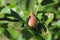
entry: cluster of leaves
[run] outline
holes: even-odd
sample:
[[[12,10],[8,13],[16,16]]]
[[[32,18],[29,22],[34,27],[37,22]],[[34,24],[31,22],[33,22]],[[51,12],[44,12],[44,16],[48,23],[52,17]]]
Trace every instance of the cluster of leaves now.
[[[0,40],[60,40],[60,36],[59,38],[60,34],[60,13],[59,15],[60,11],[60,4],[59,0],[0,0]],[[30,12],[31,11],[37,15],[35,15],[36,17],[38,22],[37,23],[36,27],[34,28],[29,28],[28,24],[27,23],[28,20],[27,20],[29,16]]]

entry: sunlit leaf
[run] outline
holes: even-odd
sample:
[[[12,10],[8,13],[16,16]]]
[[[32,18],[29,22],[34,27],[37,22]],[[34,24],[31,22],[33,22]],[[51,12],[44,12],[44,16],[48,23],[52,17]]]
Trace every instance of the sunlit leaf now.
[[[54,14],[52,13],[47,13],[45,14],[48,18],[46,22],[45,20],[45,24],[48,26],[49,23],[53,20],[54,16]]]
[[[8,21],[2,21],[4,20],[0,21],[0,23],[8,23]]]
[[[1,14],[5,14],[6,13],[10,14],[11,12],[9,8],[7,7],[6,7],[1,10]]]
[[[40,3],[44,0],[38,0],[38,3]]]
[[[52,40],[52,34],[50,32],[47,37],[47,40]]]
[[[60,27],[60,20],[58,20],[56,24],[59,29]]]
[[[5,1],[7,0],[0,0],[0,6],[2,6],[6,4]]]
[[[41,20],[42,16],[43,13],[38,13],[40,14],[37,14],[38,19]]]
[[[60,1],[58,0],[52,0],[56,3],[58,3]]]
[[[7,7],[11,8],[15,8],[16,6],[16,4],[11,4]]]

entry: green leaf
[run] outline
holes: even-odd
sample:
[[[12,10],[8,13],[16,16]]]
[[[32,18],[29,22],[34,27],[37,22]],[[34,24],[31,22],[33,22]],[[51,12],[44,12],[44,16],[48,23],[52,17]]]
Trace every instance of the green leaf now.
[[[24,11],[26,10],[26,4],[27,0],[19,0],[20,5],[19,3],[20,8],[19,6],[19,8]]]
[[[11,17],[13,16],[8,16],[7,18],[11,19],[15,19],[17,18]]]
[[[0,0],[0,6],[2,6],[6,4],[5,1],[7,0]]]
[[[4,30],[1,26],[0,29],[0,36],[4,31]]]
[[[52,40],[52,34],[50,32],[47,37],[47,40]]]
[[[59,29],[60,27],[60,20],[58,20],[56,24]]]
[[[28,29],[28,30],[33,36],[36,40],[43,40],[42,36],[35,30],[32,30]]]
[[[20,33],[16,31],[11,28],[9,28],[7,29],[14,39],[18,39],[19,34]]]
[[[20,15],[22,19],[26,22],[27,21],[27,17],[28,18],[30,13],[27,11],[23,11],[25,12],[21,11],[19,15]]]
[[[58,7],[58,11],[60,11],[60,7]]]
[[[0,14],[0,18],[3,18],[5,16],[2,14]]]
[[[44,14],[49,18],[45,21],[45,23],[48,27],[48,25],[53,19],[54,17],[54,14],[52,13],[48,13]]]
[[[29,18],[29,15],[30,13],[25,11],[23,18],[25,19],[23,19],[26,23],[28,16]]]
[[[11,11],[11,15],[15,18],[21,22],[25,23],[24,22],[24,20],[20,17],[18,13],[12,10]]]
[[[20,28],[22,24],[23,23],[18,22],[14,22],[14,27],[16,27]]]
[[[6,13],[10,14],[11,12],[9,8],[7,7],[6,7],[1,10],[1,14],[6,14]]]
[[[19,1],[17,0],[18,1],[15,0],[8,0],[7,3],[14,4],[15,4]]]
[[[7,7],[11,8],[15,8],[16,6],[16,4],[11,4]]]
[[[37,13],[37,17],[40,21],[42,17],[42,15],[44,13],[39,13],[38,15]]]
[[[44,0],[38,0],[38,3],[40,3]]]
[[[58,0],[52,0],[56,3],[58,3],[60,1]]]
[[[33,36],[31,34],[27,29],[23,29],[20,34],[19,36],[19,40],[28,40]],[[27,36],[28,35],[30,36]]]
[[[8,25],[8,27],[14,27],[14,22],[9,22]]]
[[[1,10],[6,6],[0,6],[0,13],[1,11]]]
[[[30,0],[29,6],[29,10],[34,12],[38,6],[36,3],[37,3],[37,0]]]
[[[45,12],[53,12],[55,10],[54,5],[50,4],[52,5],[48,5],[42,6],[42,9],[41,10]]]
[[[19,35],[19,39],[17,40],[25,40],[27,39],[23,38],[23,34],[22,33]]]
[[[7,21],[3,20],[5,21],[1,20],[0,19],[0,24],[7,23],[9,22]]]

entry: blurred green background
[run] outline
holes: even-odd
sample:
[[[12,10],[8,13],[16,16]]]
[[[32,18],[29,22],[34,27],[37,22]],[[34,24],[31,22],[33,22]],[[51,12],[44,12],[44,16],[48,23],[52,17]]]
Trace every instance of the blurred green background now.
[[[0,40],[60,40],[60,0],[0,0]],[[36,27],[31,29],[28,25],[27,23],[30,12],[31,10],[35,15],[37,19],[38,23],[37,21],[37,26]]]

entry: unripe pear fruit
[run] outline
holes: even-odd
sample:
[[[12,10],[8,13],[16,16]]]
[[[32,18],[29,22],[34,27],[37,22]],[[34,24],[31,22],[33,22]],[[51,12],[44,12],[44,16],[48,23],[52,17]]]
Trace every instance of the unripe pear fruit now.
[[[37,21],[35,16],[31,11],[30,16],[30,17],[28,21],[28,25],[31,27],[35,27]]]

